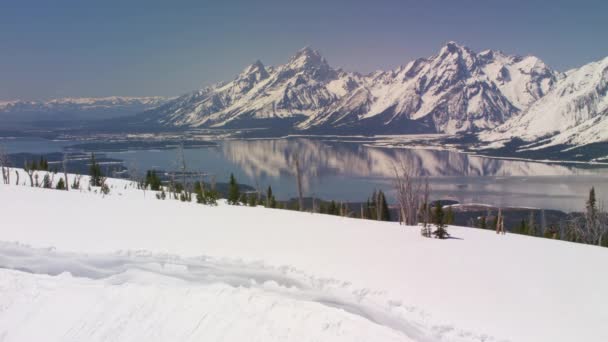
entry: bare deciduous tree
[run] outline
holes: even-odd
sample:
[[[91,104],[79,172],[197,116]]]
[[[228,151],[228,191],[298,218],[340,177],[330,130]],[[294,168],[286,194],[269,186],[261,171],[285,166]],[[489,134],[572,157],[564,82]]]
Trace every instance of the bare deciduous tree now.
[[[399,212],[400,224],[411,225],[418,225],[418,217],[423,203],[424,197],[423,184],[420,180],[415,178],[413,173],[403,162],[399,165],[394,165],[395,179],[394,184],[396,191],[396,195],[399,208]]]
[[[543,209],[541,209],[540,214],[540,230],[541,236],[545,236],[546,235],[547,227],[547,223],[546,219],[545,210]]]
[[[142,179],[143,175],[140,171],[137,165],[134,161],[131,161],[128,166],[127,169],[129,180],[134,183],[137,188],[143,190],[143,195],[145,199],[146,191],[146,187],[145,183]]]
[[[496,234],[505,234],[504,225],[504,217],[502,213],[502,209],[500,208],[499,207],[496,222]]]
[[[33,187],[34,187],[34,180],[33,178],[34,174],[34,170],[29,167],[27,162],[25,162],[24,169],[24,170],[28,176],[30,180],[30,186]]]
[[[298,207],[299,212],[304,210],[303,200],[302,179],[302,174],[300,166],[299,156],[297,153],[294,158],[295,158],[294,164],[295,166],[296,178],[298,194],[298,202],[299,208]]]
[[[376,192],[375,191],[375,196],[374,201],[376,204],[375,208],[376,210],[376,218],[378,221],[382,220],[382,212],[383,208],[382,205],[383,205],[380,191]]]
[[[432,233],[432,229],[430,223],[430,187],[428,177],[425,177],[424,184],[422,199],[421,216],[423,226],[422,227],[421,234],[426,237],[431,237]]]
[[[3,180],[4,184],[10,184],[10,161],[7,153],[3,146],[0,146],[0,166],[2,173]]]
[[[597,231],[595,237],[596,241],[599,246],[605,245],[605,240],[608,234],[608,212],[605,208],[603,201],[599,206],[599,210],[597,220],[598,218],[597,227]]]
[[[73,189],[79,190],[80,188],[80,182],[82,175],[75,175],[74,179],[73,177],[72,189],[75,190]]]
[[[63,155],[63,159],[62,163],[64,176],[65,188],[66,191],[69,191],[69,185],[67,169],[68,161],[67,153],[64,153]]]
[[[182,142],[178,147],[177,154],[177,165],[182,174],[182,185],[185,191],[187,189],[186,184],[186,178],[187,166],[184,151],[184,147]]]

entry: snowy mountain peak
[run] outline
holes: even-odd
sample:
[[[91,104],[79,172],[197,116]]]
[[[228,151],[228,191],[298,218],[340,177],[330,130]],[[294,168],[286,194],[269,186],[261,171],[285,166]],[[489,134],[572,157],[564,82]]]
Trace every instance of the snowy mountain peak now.
[[[237,76],[235,82],[240,93],[248,91],[256,84],[261,81],[269,77],[269,73],[265,68],[261,61],[257,60],[256,62],[244,69],[242,73]]]
[[[277,76],[279,80],[289,79],[297,75],[301,76],[295,82],[299,84],[307,81],[303,79],[309,79],[313,81],[322,82],[327,82],[337,77],[337,73],[336,70],[332,69],[327,62],[318,51],[309,47],[305,47],[297,52],[296,54],[289,59],[288,63],[277,68],[278,73]]]
[[[256,61],[245,69],[245,73],[251,73],[262,72],[266,72],[265,66],[264,65],[260,60],[256,60]]]
[[[443,77],[446,82],[450,82],[454,81],[454,78],[466,77],[465,75],[472,71],[477,62],[477,58],[474,52],[468,48],[452,41],[449,42],[442,48],[437,56],[433,58],[433,69],[444,70],[449,71]]]
[[[260,63],[252,64],[232,82],[218,84],[193,96],[186,96],[154,113],[164,125],[207,127],[222,127],[242,120],[252,126],[251,119],[276,119],[305,117],[293,127],[298,130],[319,129],[325,131],[334,129],[373,133],[377,131],[402,133],[413,132],[439,132],[448,133],[471,132],[493,128],[519,113],[550,90],[558,75],[535,57],[518,57],[491,50],[487,50],[478,54],[466,46],[450,41],[440,49],[438,54],[427,58],[419,58],[403,67],[387,72],[377,72],[365,76],[355,73],[332,68],[317,50],[307,47],[300,50],[284,64],[274,67],[265,67]]]
[[[580,68],[568,71],[565,75],[559,75],[550,89],[544,96],[533,103],[520,115],[515,117],[493,130],[480,134],[481,139],[488,142],[493,142],[494,146],[498,146],[514,137],[530,142],[540,140],[536,146],[530,148],[536,149],[563,144],[578,146],[596,142],[608,141],[608,57],[602,60],[590,63]],[[529,66],[535,76],[541,71],[544,63],[528,58]]]
[[[290,58],[287,67],[293,69],[326,69],[330,67],[324,57],[320,53],[320,52],[309,47],[305,47],[297,52],[294,56]]]
[[[308,46],[307,46],[303,48],[299,50],[298,50],[294,56],[290,58],[290,63],[293,61],[298,60],[302,60],[315,62],[319,62],[323,61],[323,58],[319,51],[312,48]]]
[[[461,45],[454,41],[448,41],[440,50],[440,51],[439,55],[443,55],[455,53],[459,53],[465,50],[469,50],[465,46]]]

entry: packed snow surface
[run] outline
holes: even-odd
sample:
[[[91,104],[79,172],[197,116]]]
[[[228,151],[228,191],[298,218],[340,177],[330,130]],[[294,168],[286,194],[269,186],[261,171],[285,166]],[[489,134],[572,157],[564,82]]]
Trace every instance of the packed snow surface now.
[[[2,214],[0,241],[0,341],[191,341],[587,341],[608,341],[607,273],[602,271],[608,258],[608,249],[508,234],[504,236],[487,231],[461,227],[448,227],[453,239],[441,240],[421,238],[418,228],[389,223],[272,209],[219,205],[215,207],[169,200],[157,200],[151,191],[142,192],[126,181],[110,180],[111,193],[104,196],[94,189],[63,191],[0,184],[0,206]]]

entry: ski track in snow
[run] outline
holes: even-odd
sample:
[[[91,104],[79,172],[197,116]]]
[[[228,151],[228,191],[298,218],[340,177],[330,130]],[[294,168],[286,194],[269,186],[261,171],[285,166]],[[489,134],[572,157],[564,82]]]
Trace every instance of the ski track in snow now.
[[[353,289],[350,283],[331,279],[316,279],[290,267],[272,268],[260,262],[248,263],[236,260],[220,260],[208,257],[184,258],[173,255],[152,253],[144,251],[119,251],[114,254],[92,255],[56,252],[54,248],[37,249],[18,243],[0,242],[0,329],[0,341],[13,341],[8,336],[13,320],[5,313],[14,313],[15,307],[28,301],[37,302],[41,297],[48,301],[75,286],[78,293],[83,288],[90,291],[99,286],[105,287],[112,286],[123,289],[132,285],[145,292],[148,287],[162,287],[168,284],[193,291],[201,290],[223,301],[222,294],[226,292],[245,296],[267,298],[275,302],[270,309],[279,303],[291,305],[289,314],[305,321],[308,315],[299,318],[300,311],[307,307],[297,303],[313,305],[313,312],[346,320],[344,324],[351,322],[369,328],[369,337],[392,340],[413,341],[493,341],[490,337],[457,330],[448,326],[429,326],[425,313],[415,308],[405,306],[401,302],[387,299],[382,292],[375,292],[368,289]],[[88,308],[84,312],[78,326],[68,325],[64,335],[69,341],[77,337],[93,340],[103,337],[101,331],[91,335],[92,313],[104,315]],[[142,328],[133,320],[121,328],[120,336],[132,336],[133,331]],[[104,298],[107,294],[98,296],[95,305],[110,305],[114,301]],[[205,328],[197,324],[188,337],[200,336]],[[23,284],[28,279],[35,284],[30,287]],[[295,340],[312,340],[312,335]],[[62,308],[58,306],[56,314],[64,314]],[[247,303],[235,303],[239,306]],[[129,311],[129,315],[138,313]],[[343,326],[347,330],[353,327]]]
[[[388,223],[270,209],[227,205],[221,200],[218,207],[156,199],[153,192],[143,193],[127,180],[109,179],[110,195],[101,195],[97,189],[60,191],[31,187],[23,170],[11,169],[13,184],[18,173],[20,186],[0,184],[0,342],[25,341],[450,341],[606,341],[605,290],[608,280],[602,270],[608,249],[510,234],[499,236],[490,231],[450,226],[449,231],[459,239],[440,241],[421,237],[417,228]],[[89,176],[83,176],[80,183],[87,184]]]

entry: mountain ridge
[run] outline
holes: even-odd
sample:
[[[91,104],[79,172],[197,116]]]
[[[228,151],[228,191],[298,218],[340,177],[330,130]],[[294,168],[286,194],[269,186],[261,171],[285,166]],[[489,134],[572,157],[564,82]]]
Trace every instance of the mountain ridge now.
[[[532,56],[510,56],[498,51],[486,50],[479,54],[454,42],[448,42],[436,55],[426,58],[419,58],[393,70],[376,72],[366,75],[332,68],[319,52],[309,47],[300,50],[284,64],[266,68],[259,60],[247,67],[231,81],[219,83],[182,96],[140,116],[166,127],[191,127],[212,128],[227,127],[241,120],[251,122],[257,119],[273,120],[289,118],[295,121],[293,129],[297,131],[342,131],[365,130],[401,133],[421,132],[462,133],[476,132],[498,126],[520,112],[532,102],[543,96],[561,75],[546,66],[540,59]]]
[[[518,149],[523,150],[538,150],[561,145],[574,146],[582,146],[595,143],[608,141],[608,57],[598,61],[589,63],[579,68],[569,70],[546,95],[536,101],[520,115],[491,130],[479,134],[480,140],[489,143],[491,147],[502,147],[514,137],[522,140],[525,144]]]

